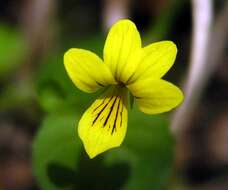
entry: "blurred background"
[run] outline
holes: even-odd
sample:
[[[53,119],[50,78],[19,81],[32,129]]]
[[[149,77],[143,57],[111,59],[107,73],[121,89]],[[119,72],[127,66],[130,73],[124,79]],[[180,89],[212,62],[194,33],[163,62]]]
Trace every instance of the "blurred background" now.
[[[89,190],[93,189],[116,190],[122,189],[127,190],[228,190],[228,184],[228,21],[228,0],[139,0],[57,0],[2,0],[0,6],[0,190],[66,190]],[[75,87],[68,77],[63,66],[63,53],[71,47],[83,48],[93,51],[102,57],[102,50],[109,27],[119,18],[128,18],[135,22],[141,34],[144,45],[161,40],[172,40],[177,44],[178,50],[177,60],[165,78],[181,87],[185,93],[185,102],[178,108],[170,113],[149,116],[139,112],[136,106],[130,111],[127,136],[122,146],[98,156],[91,161],[86,154],[75,130],[78,121],[85,110],[99,94],[87,94],[80,91]]]

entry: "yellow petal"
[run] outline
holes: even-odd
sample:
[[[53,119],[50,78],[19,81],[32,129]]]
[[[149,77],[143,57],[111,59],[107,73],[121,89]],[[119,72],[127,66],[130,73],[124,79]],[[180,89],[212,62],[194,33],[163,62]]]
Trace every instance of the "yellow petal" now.
[[[149,114],[155,114],[169,111],[179,105],[183,100],[183,94],[181,90],[173,84],[161,79],[148,79],[144,80],[138,80],[132,84],[128,85],[129,90],[130,90],[135,98],[137,104],[142,112]]]
[[[125,136],[127,128],[128,113],[127,110],[127,88],[122,88],[110,87],[106,93],[95,101],[86,111],[83,115],[79,123],[78,130],[79,136],[83,142],[86,151],[90,158],[92,158],[101,153],[111,148],[118,147],[122,142]]]
[[[139,65],[138,66],[135,73],[133,74],[128,82],[128,84],[133,82],[139,79],[144,79],[149,78],[158,79],[160,78],[170,69],[174,62],[176,57],[177,51],[176,45],[173,42],[169,41],[162,41],[160,42],[154,43],[143,48],[142,53],[141,60],[139,60],[140,63],[135,65]]]
[[[92,92],[94,92],[100,88],[107,85],[116,83],[109,69],[97,55],[89,51],[81,49],[72,48],[65,53],[64,58],[64,64],[67,72],[69,76],[76,86],[83,91],[91,93]]]
[[[113,25],[107,37],[106,42],[104,48],[104,63],[108,65],[114,77],[119,81],[126,81],[132,74],[135,70],[137,65],[133,65],[135,64],[131,62],[129,62],[129,58],[133,55],[135,51],[138,51],[141,47],[141,40],[140,35],[134,23],[129,20],[124,19],[117,22]]]

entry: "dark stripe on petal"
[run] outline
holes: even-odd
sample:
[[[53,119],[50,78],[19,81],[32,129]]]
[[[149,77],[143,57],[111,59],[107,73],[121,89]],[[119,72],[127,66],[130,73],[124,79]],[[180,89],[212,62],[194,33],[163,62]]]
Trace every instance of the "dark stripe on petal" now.
[[[93,111],[93,113],[100,107],[104,104],[105,100],[106,99],[103,99],[100,105],[97,106]]]
[[[142,97],[133,96],[137,99],[142,99]]]
[[[104,123],[103,126],[104,128],[107,123],[113,110],[115,104],[118,97],[115,97],[115,99],[111,107],[110,108],[107,118],[106,118]]]
[[[105,109],[109,103],[110,103],[113,98],[112,96],[110,99],[101,110],[97,115],[92,124],[92,126],[93,126],[98,118]]]
[[[125,83],[126,84],[128,84],[131,80],[133,77],[135,73],[136,72],[132,73],[130,77],[129,77]]]
[[[116,124],[119,112],[119,109],[121,100],[120,98],[118,104],[115,118],[113,126],[111,133],[112,136],[113,133],[115,129],[116,131]]]
[[[99,86],[104,87],[106,86],[104,85],[99,82],[95,81]]]

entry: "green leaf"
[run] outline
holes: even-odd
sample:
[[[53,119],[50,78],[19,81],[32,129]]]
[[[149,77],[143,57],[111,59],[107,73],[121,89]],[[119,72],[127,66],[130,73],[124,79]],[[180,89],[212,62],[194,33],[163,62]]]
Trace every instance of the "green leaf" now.
[[[75,135],[75,128],[76,114],[68,113],[64,115],[56,114],[48,116],[44,121],[39,132],[36,137],[34,141],[33,148],[33,170],[39,184],[41,188],[45,190],[70,189],[72,180],[68,178],[72,177],[72,175],[76,166],[76,162],[81,149],[80,146],[79,139],[76,140]],[[57,184],[55,181],[56,175],[58,179]]]
[[[107,167],[104,165],[103,156],[98,157],[92,160],[88,158],[83,149],[81,149],[81,144],[74,128],[75,124],[75,114],[71,113],[64,114],[66,115],[59,114],[49,115],[44,121],[41,128],[34,141],[33,148],[33,170],[41,189],[55,190],[76,189],[84,190],[91,189],[97,190],[104,189],[119,189],[125,182],[129,174],[128,163],[119,162]],[[115,176],[113,179],[113,174],[117,174]],[[78,121],[76,118],[76,124]]]
[[[98,190],[103,189],[146,190],[150,189],[157,190],[161,189],[166,183],[169,178],[173,157],[173,139],[169,132],[166,115],[160,115],[152,116],[143,114],[134,108],[129,115],[129,122],[127,135],[123,145],[97,156],[95,159],[90,160],[81,146],[81,142],[74,128],[76,114],[72,113],[51,114],[45,120],[34,142],[33,151],[33,167],[35,174],[42,189],[76,189],[85,190],[89,189]],[[78,118],[75,122],[78,123]]]

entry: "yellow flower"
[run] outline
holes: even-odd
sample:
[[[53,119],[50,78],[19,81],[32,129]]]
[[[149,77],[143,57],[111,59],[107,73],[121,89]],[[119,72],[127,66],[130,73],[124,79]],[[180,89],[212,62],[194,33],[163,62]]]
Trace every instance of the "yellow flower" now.
[[[148,114],[155,114],[165,112],[172,109],[182,102],[183,98],[182,92],[178,87],[160,78],[168,71],[175,61],[177,50],[176,45],[170,41],[163,41],[151,44],[142,48],[140,35],[134,23],[129,20],[124,19],[117,22],[111,28],[106,40],[103,53],[103,60],[90,51],[74,48],[67,51],[64,56],[64,65],[69,76],[75,85],[81,90],[88,93],[94,92],[101,88],[108,87],[101,97],[95,100],[91,107],[86,110],[79,122],[78,129],[79,136],[83,142],[86,151],[91,158],[111,148],[120,146],[126,134],[128,117],[128,90],[133,95],[136,103],[141,111]]]

